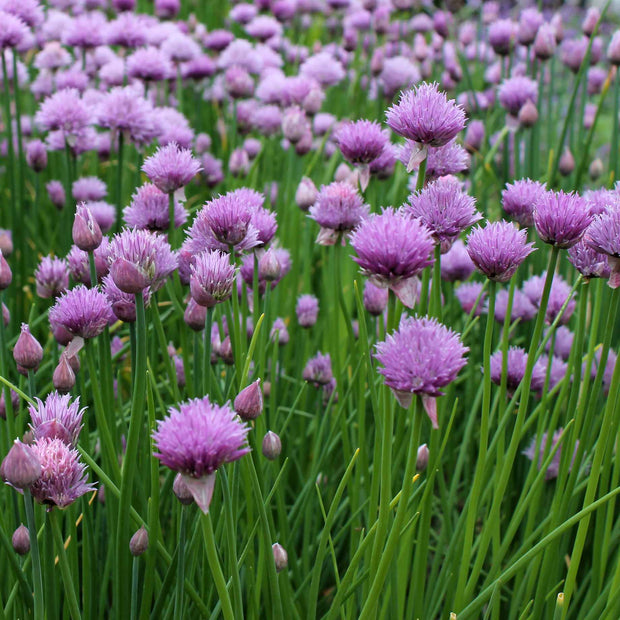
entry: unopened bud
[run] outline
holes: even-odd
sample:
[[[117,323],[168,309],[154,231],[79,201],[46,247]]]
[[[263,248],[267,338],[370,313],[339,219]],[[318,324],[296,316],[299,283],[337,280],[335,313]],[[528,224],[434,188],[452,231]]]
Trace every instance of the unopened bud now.
[[[0,472],[2,479],[17,489],[24,489],[29,487],[38,480],[41,474],[41,465],[36,455],[32,449],[18,440],[15,440],[9,452],[2,462],[0,468]]]
[[[263,439],[262,446],[262,452],[265,457],[269,460],[274,460],[278,458],[281,453],[282,446],[280,438],[277,434],[269,430],[265,435]]]
[[[173,492],[177,498],[179,502],[183,505],[189,505],[194,503],[194,498],[191,492],[183,479],[182,475],[178,473],[175,478],[173,484]]]
[[[21,329],[21,333],[13,351],[13,357],[18,365],[27,370],[36,369],[39,365],[43,358],[43,350],[39,342],[31,334],[28,324],[22,322]]]
[[[531,100],[527,99],[529,100],[523,105],[519,111],[518,115],[518,119],[521,125],[528,128],[534,126],[538,119],[538,111],[535,104]]]
[[[277,573],[283,570],[288,567],[288,556],[286,550],[278,543],[274,543],[272,546],[274,561]]]
[[[566,148],[559,161],[559,169],[560,173],[564,176],[570,175],[573,171],[575,167],[575,161],[573,156],[570,150]]]
[[[135,532],[130,541],[129,546],[131,554],[135,557],[139,556],[146,552],[148,548],[149,544],[149,540],[148,533],[145,527],[143,525],[140,529]]]
[[[303,177],[298,185],[295,196],[296,203],[302,211],[306,211],[315,203],[318,193],[316,186],[311,179],[307,177]]]
[[[417,451],[416,468],[419,472],[425,470],[428,464],[429,458],[429,451],[427,443],[420,445]]]
[[[0,253],[0,290],[5,290],[11,284],[12,280],[12,272],[8,263],[4,257],[4,255]]]
[[[145,275],[135,264],[123,258],[117,258],[112,264],[110,268],[110,274],[117,287],[122,291],[129,294],[135,294],[140,293],[148,286],[149,282]]]
[[[226,336],[222,341],[220,345],[219,352],[220,357],[225,364],[230,365],[234,364],[234,357],[231,340],[229,336]]]
[[[15,551],[20,555],[24,555],[28,553],[30,549],[30,538],[28,529],[22,524],[14,531],[12,538],[12,544]]]
[[[184,319],[187,325],[193,330],[197,332],[201,331],[205,328],[205,324],[207,308],[196,303],[192,296],[190,298],[184,313]]]
[[[68,393],[75,385],[76,379],[74,371],[65,355],[61,355],[59,362],[53,374],[53,384],[56,390],[61,393]]]
[[[82,203],[77,208],[72,229],[72,237],[75,244],[78,248],[86,252],[93,251],[101,245],[102,239],[102,232],[99,225],[88,208]]]
[[[12,237],[12,231],[5,229],[0,229],[0,250],[2,253],[2,255],[6,257],[11,255],[14,249]]]
[[[263,398],[260,386],[260,379],[257,379],[238,394],[234,401],[234,411],[244,420],[252,420],[258,418],[262,412],[263,408]]]
[[[276,254],[272,249],[268,249],[260,258],[258,262],[258,275],[260,280],[271,281],[277,280],[281,274],[281,265]]]
[[[591,163],[589,167],[589,175],[592,180],[595,181],[602,175],[604,171],[604,167],[603,163],[600,158],[596,157]]]

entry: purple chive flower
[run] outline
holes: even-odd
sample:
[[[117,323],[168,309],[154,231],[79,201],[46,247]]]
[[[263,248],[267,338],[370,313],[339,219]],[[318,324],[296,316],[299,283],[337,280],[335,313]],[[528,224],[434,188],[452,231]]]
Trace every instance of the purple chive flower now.
[[[545,184],[527,179],[514,181],[512,184],[507,184],[505,189],[502,192],[502,205],[505,212],[512,218],[523,226],[531,226],[534,222],[533,216],[535,204],[543,195],[546,190]]]
[[[620,287],[620,209],[616,208],[611,208],[605,213],[597,217],[587,229],[584,239],[586,245],[593,250],[607,256],[608,261],[611,271],[608,282],[609,286],[614,289]]]
[[[27,143],[25,155],[27,164],[36,172],[40,172],[46,168],[48,161],[47,150],[44,143],[40,140],[32,140]]]
[[[430,183],[422,190],[409,196],[409,206],[405,208],[414,218],[418,218],[431,232],[436,243],[440,244],[442,253],[447,252],[461,232],[481,219],[481,215],[475,210],[475,199],[464,192],[460,181],[451,177],[437,179]]]
[[[562,248],[568,248],[576,244],[581,238],[592,221],[593,217],[587,204],[578,194],[572,193],[567,194],[560,190],[559,192],[549,191],[545,192],[538,200],[535,205],[534,218],[534,223],[539,236],[546,243]]]
[[[87,252],[80,250],[77,246],[73,246],[67,256],[67,262],[70,273],[74,279],[90,287],[91,281],[89,267],[89,260]],[[109,242],[108,238],[103,236],[101,245],[94,250],[95,267],[98,280],[100,280],[108,273],[109,269],[108,257],[109,253]]]
[[[319,303],[317,298],[313,295],[306,294],[298,297],[296,308],[296,313],[299,325],[302,327],[307,328],[314,326],[317,320],[319,309]]]
[[[438,322],[434,318],[404,317],[397,331],[387,336],[386,340],[377,344],[375,357],[384,366],[378,370],[385,378],[386,385],[391,388],[400,405],[408,409],[414,394],[421,394],[427,412],[434,428],[438,428],[435,397],[442,395],[441,389],[456,379],[457,374],[466,364],[465,355],[469,349],[462,344],[458,334]]]
[[[500,19],[492,22],[489,28],[488,38],[489,42],[495,53],[501,56],[508,56],[514,46],[517,33],[517,26],[511,19]]]
[[[538,84],[533,80],[524,76],[516,76],[503,81],[498,90],[498,99],[500,103],[507,111],[511,115],[516,117],[523,106],[529,101],[536,104],[538,97]]]
[[[123,218],[127,226],[135,228],[153,231],[169,231],[169,196],[151,183],[145,183],[137,189],[133,195],[131,204],[123,209]],[[174,224],[177,229],[186,222],[188,216],[186,210],[181,203],[175,200],[174,209]]]
[[[66,292],[58,298],[55,304],[49,311],[49,318],[51,326],[55,324],[61,327],[74,336],[79,336],[86,339],[95,337],[104,331],[111,317],[111,308],[105,295],[97,289],[89,289],[83,285],[78,286]]]
[[[611,208],[616,209],[620,208],[620,193],[617,188],[609,190],[605,188],[600,188],[595,190],[588,190],[583,193],[583,198],[586,202],[593,216],[600,215],[606,212]]]
[[[35,116],[36,123],[43,131],[62,131],[65,138],[70,146],[74,146],[78,138],[92,122],[92,115],[87,106],[80,97],[80,93],[75,89],[62,89],[44,100]]]
[[[85,408],[80,409],[80,401],[78,396],[72,403],[70,395],[61,395],[56,392],[51,392],[43,403],[39,398],[35,398],[36,405],[29,405],[31,420],[30,427],[34,434],[35,440],[40,440],[44,438],[53,439],[58,438],[68,445],[73,446],[77,445],[78,437],[82,427],[82,419]]]
[[[229,299],[231,295],[235,278],[235,267],[231,264],[229,255],[218,250],[201,252],[191,266],[190,289],[192,297],[199,305],[210,308]]]
[[[389,290],[384,288],[379,287],[373,284],[371,280],[367,280],[364,287],[363,296],[363,301],[364,307],[372,316],[380,316],[384,312],[388,302]]]
[[[360,266],[362,270],[376,285],[391,289],[407,307],[413,307],[417,298],[417,275],[426,267],[433,263],[431,256],[434,244],[430,232],[422,222],[411,217],[408,213],[387,208],[380,214],[372,214],[360,224],[351,236],[351,244],[358,256],[353,258]]]
[[[549,455],[559,442],[564,428],[559,428],[554,433],[551,442],[551,446],[547,448],[548,437],[548,433],[544,432],[541,438],[540,444],[538,448],[538,454],[536,454],[537,439],[534,437],[527,449],[522,452],[532,462],[536,461],[539,470],[542,465],[545,452]],[[551,480],[558,477],[561,459],[562,446],[555,453],[545,473],[545,480]],[[571,471],[579,446],[579,441],[576,440],[568,471]]]
[[[475,269],[475,267],[470,257],[462,240],[457,239],[448,252],[442,256],[441,263],[441,278],[446,281],[454,282],[467,280],[471,275]]]
[[[120,233],[116,234],[110,243],[109,257],[110,273],[117,287],[125,292],[134,294],[148,287],[154,292],[163,286],[167,278],[177,267],[177,256],[171,249],[169,243],[161,236],[144,230],[134,229],[123,229]]]
[[[314,387],[322,387],[328,384],[333,379],[333,375],[331,365],[331,359],[329,354],[323,355],[322,353],[318,352],[316,356],[308,360],[302,375],[304,380],[316,386]]]
[[[44,256],[35,271],[36,292],[38,296],[45,299],[56,297],[63,293],[69,287],[69,274],[67,261],[60,258],[49,256]]]
[[[470,157],[466,150],[454,140],[445,145],[440,147],[429,147],[426,162],[426,180],[429,182],[444,176],[462,173],[469,168]],[[408,140],[400,149],[398,156],[399,160],[407,167],[409,171],[419,167],[417,161],[410,170],[409,164],[413,155],[415,159],[417,148],[415,144]],[[410,180],[410,190],[415,190],[417,178],[412,176]]]
[[[257,207],[253,209],[250,222],[258,232],[258,240],[261,246],[265,246],[269,244],[275,235],[277,228],[276,213],[262,207]]]
[[[19,17],[0,9],[0,52],[3,53],[5,49],[18,47],[29,35],[29,31],[26,24]]]
[[[574,338],[574,334],[564,325],[558,327],[555,333],[555,340],[553,354],[566,361],[569,358]],[[548,341],[546,347],[546,351],[549,352],[551,345],[551,341]]]
[[[289,336],[286,325],[282,318],[278,317],[274,322],[270,331],[270,340],[275,341],[277,337],[278,345],[282,346],[286,345],[289,341]]]
[[[151,156],[145,160],[142,169],[151,181],[163,192],[169,194],[188,184],[201,169],[199,161],[193,157],[191,151],[179,148],[174,142],[160,148]]]
[[[571,293],[571,288],[559,274],[555,274],[550,291],[546,313],[545,317],[548,324],[551,324],[559,314],[562,307],[569,297]],[[546,276],[546,271],[539,276],[531,276],[523,285],[523,292],[534,306],[538,308],[541,300]],[[577,305],[573,297],[569,302],[560,320],[561,324],[566,324],[570,319]]]
[[[518,230],[512,223],[503,221],[497,222],[488,222],[484,228],[478,226],[472,230],[467,239],[467,250],[477,269],[490,279],[497,282],[508,282],[524,259],[534,251],[533,243],[526,243],[527,235],[525,230]]]
[[[345,76],[345,72],[340,62],[327,52],[321,52],[310,57],[302,63],[299,73],[301,77],[315,81],[323,87],[332,86],[338,84]]]
[[[483,312],[486,293],[482,292],[483,284],[476,282],[462,284],[457,288],[455,290],[455,294],[464,312],[468,314],[474,309],[474,316],[480,316]],[[479,300],[477,304],[475,303]]]
[[[316,241],[322,245],[334,245],[341,235],[346,235],[358,225],[368,214],[369,209],[356,189],[346,182],[334,182],[326,186],[321,187],[314,204],[309,208],[309,217],[317,222],[322,227]]]
[[[506,383],[509,394],[512,394],[520,384],[525,374],[528,355],[521,347],[512,346],[507,350],[507,368]],[[491,380],[497,385],[501,384],[503,357],[502,351],[498,351],[491,356],[490,361]]]
[[[418,86],[401,94],[399,102],[388,109],[386,116],[388,125],[398,134],[416,143],[418,149],[414,149],[408,163],[409,171],[426,157],[428,147],[438,147],[443,146],[452,140],[465,126],[465,111],[452,100],[448,100],[445,94],[439,91],[437,84],[422,83]]]
[[[136,310],[135,295],[124,292],[116,286],[113,279],[110,275],[106,275],[103,279],[103,290],[111,306],[112,311],[117,319],[127,323],[132,323],[136,321]],[[145,307],[148,307],[151,297],[151,288],[145,288],[142,292]]]
[[[160,50],[154,47],[148,47],[135,50],[127,59],[127,74],[129,78],[141,79],[146,82],[156,82],[166,79],[174,74],[174,68],[169,58]]]
[[[389,138],[379,124],[379,123],[367,120],[359,120],[354,122],[346,122],[339,129],[336,135],[336,141],[345,159],[354,164],[367,165],[380,156]]]
[[[83,204],[91,213],[103,233],[108,232],[114,225],[116,221],[116,207],[113,205],[104,201],[98,201],[89,201]]]
[[[175,471],[179,472],[201,510],[206,514],[212,497],[217,469],[226,463],[236,461],[250,451],[246,444],[249,427],[240,421],[228,403],[221,406],[213,404],[206,395],[201,399],[196,398],[179,404],[178,408],[170,408],[168,416],[158,422],[158,429],[152,434],[158,453],[154,454],[166,466]]]
[[[98,178],[92,176],[90,177],[82,177],[73,182],[72,187],[72,194],[74,199],[78,202],[95,201],[102,200],[107,194],[107,187],[105,182]]]
[[[80,462],[78,452],[59,438],[53,438],[41,437],[31,448],[40,460],[42,473],[38,480],[29,488],[35,500],[50,507],[50,511],[54,506],[65,508],[83,495],[96,489],[95,485],[87,482],[86,466]]]
[[[526,321],[532,320],[536,315],[537,309],[521,291],[517,289],[514,293],[512,309],[510,319],[511,324],[517,320]],[[509,292],[503,289],[497,292],[494,317],[498,323],[503,324],[504,322],[508,306]]]

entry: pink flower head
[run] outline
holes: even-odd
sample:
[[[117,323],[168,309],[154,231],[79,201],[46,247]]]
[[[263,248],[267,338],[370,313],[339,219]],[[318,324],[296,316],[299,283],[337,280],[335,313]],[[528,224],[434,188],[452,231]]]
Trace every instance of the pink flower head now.
[[[169,194],[188,184],[201,169],[199,161],[193,157],[190,150],[179,148],[174,142],[158,149],[155,154],[145,160],[142,169],[152,182],[163,192]]]
[[[562,248],[568,248],[576,244],[581,238],[593,219],[590,209],[584,199],[575,193],[566,193],[561,190],[557,192],[548,191],[539,197],[535,205],[534,218],[534,223],[539,236],[544,242]]]
[[[44,438],[52,439],[56,438],[60,439],[69,446],[75,446],[82,427],[82,419],[85,408],[80,409],[80,401],[78,396],[72,403],[69,394],[61,395],[57,392],[52,392],[47,397],[44,403],[36,397],[36,405],[29,405],[31,420],[30,426],[36,440]]]
[[[167,231],[169,227],[169,196],[151,183],[145,183],[137,189],[133,195],[131,204],[123,209],[123,217],[126,224],[131,227],[153,231]],[[174,201],[174,224],[177,229],[184,224],[187,219],[187,211],[180,202]]]
[[[55,304],[49,311],[49,319],[52,326],[57,325],[62,327],[72,335],[84,338],[93,338],[102,333],[112,317],[110,305],[105,295],[96,288],[90,289],[83,285],[79,285],[66,292],[58,298]]]

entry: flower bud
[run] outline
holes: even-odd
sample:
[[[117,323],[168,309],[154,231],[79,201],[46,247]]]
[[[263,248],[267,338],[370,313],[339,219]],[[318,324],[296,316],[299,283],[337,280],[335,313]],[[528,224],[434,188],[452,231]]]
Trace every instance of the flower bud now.
[[[612,65],[616,66],[616,67],[620,66],[620,30],[617,30],[613,35],[609,44],[607,54],[608,59]]]
[[[588,10],[582,23],[582,30],[585,35],[589,37],[593,34],[595,28],[601,16],[599,11],[597,7],[592,7],[588,9]]]
[[[316,186],[311,179],[307,177],[303,177],[300,182],[296,191],[295,200],[298,206],[302,211],[306,211],[315,203],[318,193]]]
[[[536,106],[530,99],[523,105],[519,111],[518,115],[518,119],[521,125],[527,128],[531,127],[535,125],[538,119],[538,112]]]
[[[143,525],[132,537],[129,543],[129,547],[131,554],[135,557],[139,556],[146,552],[148,548],[149,544],[149,540],[148,533],[145,527]]]
[[[429,458],[429,451],[428,447],[426,443],[420,445],[417,451],[416,468],[419,472],[425,470],[428,464]]]
[[[243,149],[237,148],[231,154],[229,160],[229,171],[232,176],[245,176],[249,173],[250,163],[248,154]]]
[[[123,258],[117,258],[112,264],[110,268],[110,274],[114,282],[119,289],[125,293],[134,294],[140,293],[148,286],[149,282],[146,277],[135,264]]]
[[[286,550],[278,543],[274,543],[272,546],[274,561],[277,573],[288,567],[288,556]]]
[[[29,487],[37,481],[41,475],[41,465],[36,455],[32,449],[18,440],[15,440],[9,452],[2,462],[0,469],[0,473],[3,480],[18,489],[24,489]]]
[[[193,297],[190,297],[184,313],[184,319],[186,323],[192,330],[197,332],[202,331],[205,327],[206,316],[207,308],[196,303]]]
[[[229,336],[226,336],[221,342],[219,350],[219,354],[223,362],[228,365],[232,365],[234,362],[234,357],[233,353],[231,340]]]
[[[59,362],[53,374],[53,384],[56,390],[61,393],[68,393],[75,385],[76,379],[75,374],[66,356],[63,353],[60,357]]]
[[[295,152],[298,156],[302,156],[308,153],[312,149],[313,143],[313,138],[312,134],[309,129],[295,145]]]
[[[263,398],[260,386],[260,379],[257,379],[238,394],[234,401],[234,411],[244,420],[252,420],[257,418],[262,413],[263,407]]]
[[[5,390],[3,387],[0,391],[0,419],[6,419],[6,413]],[[19,396],[13,389],[9,390],[12,410],[14,411],[18,409],[19,405]]]
[[[194,503],[194,498],[191,492],[184,481],[182,476],[179,472],[175,478],[173,484],[173,491],[179,502],[183,505],[189,505]]]
[[[48,160],[47,151],[44,143],[40,140],[33,140],[26,145],[26,152],[25,154],[27,165],[37,173],[43,171],[47,166]]]
[[[101,245],[102,239],[102,232],[99,225],[88,208],[82,203],[77,208],[72,229],[72,237],[75,244],[78,248],[86,252],[93,251]]]
[[[30,370],[36,369],[39,365],[43,358],[43,350],[39,342],[34,338],[30,332],[28,324],[22,323],[21,328],[21,332],[13,351],[13,356],[17,364],[25,369]]]
[[[66,195],[65,190],[61,182],[53,180],[49,182],[46,187],[50,200],[55,207],[59,210],[63,209],[65,205],[66,199]]]
[[[17,553],[20,555],[24,555],[28,553],[30,549],[30,538],[28,529],[22,524],[14,531],[12,538],[12,544],[15,551]]]
[[[575,161],[573,156],[570,150],[566,147],[559,161],[559,172],[564,176],[570,175],[573,171],[575,167]]]
[[[592,180],[595,181],[602,175],[604,171],[604,167],[603,163],[600,158],[596,157],[591,163],[589,167],[589,175]]]
[[[281,274],[281,265],[276,254],[272,249],[268,249],[260,258],[258,262],[258,276],[260,280],[271,281],[278,280]]]
[[[12,272],[8,263],[4,257],[4,255],[0,253],[0,291],[6,289],[11,284],[12,280]]]
[[[12,237],[12,231],[5,229],[0,229],[0,252],[2,252],[2,255],[6,257],[11,255],[14,249]]]
[[[10,321],[10,312],[7,306],[3,303],[2,304],[2,319],[6,328],[9,325]]]
[[[305,113],[302,109],[297,106],[293,106],[284,111],[282,122],[282,132],[285,138],[293,144],[299,142],[308,130],[308,125]]]
[[[265,435],[263,439],[262,446],[262,452],[265,457],[269,460],[274,460],[278,458],[281,452],[282,447],[280,437],[275,433],[269,430]]]

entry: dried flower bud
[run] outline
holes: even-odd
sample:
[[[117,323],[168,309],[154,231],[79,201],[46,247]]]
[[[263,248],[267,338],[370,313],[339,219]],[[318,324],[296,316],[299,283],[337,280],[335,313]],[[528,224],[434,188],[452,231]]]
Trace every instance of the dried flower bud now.
[[[68,393],[75,385],[76,379],[75,374],[67,358],[63,353],[60,357],[59,362],[53,374],[53,384],[56,390],[61,393]]]
[[[175,478],[173,484],[173,491],[175,495],[179,501],[182,505],[189,505],[194,503],[194,498],[191,492],[184,481],[182,476],[179,472]]]
[[[18,440],[15,440],[9,452],[2,462],[0,469],[0,473],[3,480],[12,486],[19,489],[24,489],[29,487],[38,480],[41,474],[41,465],[36,455],[32,449]]]
[[[83,203],[77,207],[72,229],[72,237],[75,244],[78,248],[86,252],[94,251],[101,245],[102,239],[102,232],[99,225],[88,208]]]
[[[419,472],[425,470],[428,464],[429,458],[429,451],[428,447],[426,443],[420,445],[417,451],[416,468]]]
[[[15,551],[20,555],[24,555],[28,553],[30,549],[30,538],[28,529],[22,524],[14,531],[12,538],[12,544]]]
[[[148,548],[149,544],[149,540],[148,533],[145,527],[143,525],[132,537],[129,543],[129,547],[131,554],[135,557],[139,556],[146,552]]]
[[[40,344],[30,332],[28,324],[22,322],[21,332],[13,351],[13,357],[18,365],[27,370],[37,369],[43,357],[43,350]]]
[[[278,543],[273,543],[272,547],[276,571],[279,572],[288,567],[288,556],[286,550]]]
[[[265,457],[269,460],[274,460],[278,458],[281,452],[282,447],[280,437],[275,433],[269,430],[265,435],[263,439],[262,446],[262,452]]]
[[[243,420],[251,420],[255,419],[262,413],[263,407],[263,398],[260,386],[260,379],[258,379],[242,390],[237,396],[234,401],[234,410]]]

